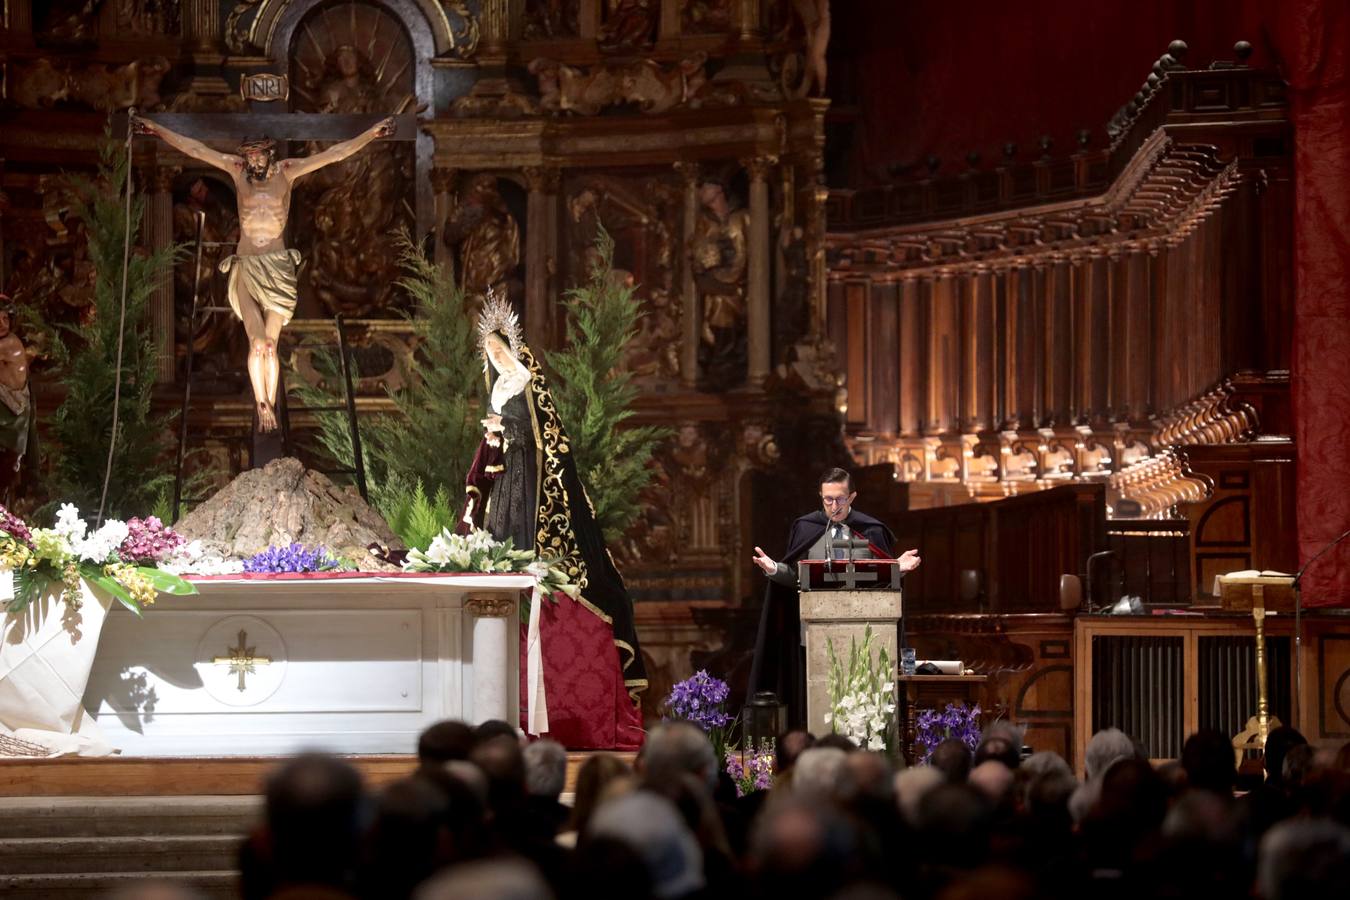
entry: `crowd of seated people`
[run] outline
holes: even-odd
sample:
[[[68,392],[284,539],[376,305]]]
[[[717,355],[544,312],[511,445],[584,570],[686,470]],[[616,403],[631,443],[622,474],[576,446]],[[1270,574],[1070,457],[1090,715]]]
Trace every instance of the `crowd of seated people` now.
[[[243,898],[391,898],[500,900],[690,898],[842,898],[846,900],[1026,900],[1041,898],[1235,897],[1292,900],[1340,896],[1350,882],[1350,744],[1337,753],[1312,747],[1293,728],[1276,728],[1267,742],[1264,779],[1242,792],[1229,739],[1215,732],[1198,732],[1186,740],[1180,761],[1154,766],[1130,736],[1111,728],[1095,735],[1087,749],[1083,782],[1056,753],[1021,754],[1021,735],[1005,725],[988,731],[974,753],[956,739],[937,745],[927,763],[896,772],[887,757],[858,750],[839,736],[790,732],[777,740],[774,787],[738,797],[704,733],[684,722],[654,726],[632,767],[615,755],[593,754],[580,767],[570,807],[561,801],[568,757],[551,741],[524,742],[508,724],[443,722],[422,734],[416,774],[372,790],[348,764],[329,755],[303,755],[284,764],[266,782],[265,821],[248,837],[239,857]]]

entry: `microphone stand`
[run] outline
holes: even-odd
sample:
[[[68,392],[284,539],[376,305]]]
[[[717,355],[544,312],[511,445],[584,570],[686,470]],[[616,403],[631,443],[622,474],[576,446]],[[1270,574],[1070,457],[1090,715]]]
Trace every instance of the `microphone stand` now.
[[[833,528],[835,523],[827,518],[825,533],[826,572],[830,574],[834,574],[833,563]]]
[[[1302,711],[1302,636],[1301,619],[1302,607],[1300,582],[1307,570],[1325,554],[1350,536],[1350,529],[1348,529],[1323,547],[1308,560],[1295,574],[1292,585],[1295,602],[1295,647],[1296,705]],[[1303,717],[1300,711],[1300,724]]]

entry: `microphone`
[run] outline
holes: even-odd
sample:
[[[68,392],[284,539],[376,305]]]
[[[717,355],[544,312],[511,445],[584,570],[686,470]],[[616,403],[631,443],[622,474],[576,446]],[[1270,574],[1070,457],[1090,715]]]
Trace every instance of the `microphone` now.
[[[1350,529],[1348,529],[1332,541],[1324,546],[1307,561],[1298,571],[1294,577],[1293,585],[1297,587],[1305,573],[1313,564],[1325,554],[1346,539],[1350,534]]]
[[[833,521],[827,518],[827,523],[825,531],[825,539],[826,571],[833,574]]]

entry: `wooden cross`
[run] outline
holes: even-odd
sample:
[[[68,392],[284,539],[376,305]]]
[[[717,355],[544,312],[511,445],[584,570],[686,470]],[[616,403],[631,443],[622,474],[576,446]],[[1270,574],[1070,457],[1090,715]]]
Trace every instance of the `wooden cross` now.
[[[389,116],[373,114],[316,113],[161,113],[144,116],[184,135],[207,143],[228,141],[239,142],[248,138],[268,137],[280,141],[292,140],[309,141],[343,141],[356,135]],[[415,113],[405,113],[393,116],[396,123],[395,134],[379,140],[416,141],[418,124]]]
[[[246,689],[246,674],[256,674],[256,667],[271,664],[272,660],[269,656],[255,656],[255,647],[246,645],[247,636],[245,630],[241,629],[238,634],[238,645],[227,649],[228,656],[217,656],[212,659],[213,665],[229,665],[229,674],[238,674],[237,690],[243,693]]]

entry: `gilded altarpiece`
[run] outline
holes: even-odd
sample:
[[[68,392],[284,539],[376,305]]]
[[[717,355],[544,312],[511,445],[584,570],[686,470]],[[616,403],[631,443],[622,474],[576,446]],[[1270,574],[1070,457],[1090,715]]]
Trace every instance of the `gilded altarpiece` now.
[[[327,323],[339,312],[353,325],[360,413],[387,410],[386,390],[404,383],[403,361],[414,351],[397,286],[397,235],[404,230],[475,297],[502,288],[520,309],[532,347],[547,350],[563,339],[563,293],[585,277],[602,227],[615,241],[615,277],[633,286],[644,314],[625,363],[641,390],[635,421],[667,425],[674,435],[658,454],[644,514],[614,550],[634,595],[656,702],[666,684],[689,673],[692,655],[743,676],[746,648],[724,638],[761,584],[749,561],[753,544],[776,541],[787,520],[813,505],[809,472],[845,460],[832,351],[824,336],[823,101],[805,77],[822,4],[701,0],[195,0],[166,3],[9,1],[1,39],[6,77],[0,124],[0,269],[6,290],[50,323],[87,315],[92,278],[80,224],[61,192],[61,170],[91,170],[107,114],[167,112],[223,150],[259,135],[255,121],[281,128],[284,154],[305,156],[340,138],[332,128],[307,131],[287,115],[399,117],[399,136],[299,184],[286,240],[304,254],[298,315],[286,331],[287,377],[317,382]],[[142,141],[135,147],[135,185],[147,200],[146,244],[203,240],[201,266],[190,252],[153,299],[164,407],[179,403],[183,355],[192,344],[198,374],[189,426],[199,461],[227,477],[248,464],[249,417],[240,328],[226,315],[191,321],[191,305],[223,306],[224,281],[216,267],[239,234],[234,199],[226,179],[162,145]]]

